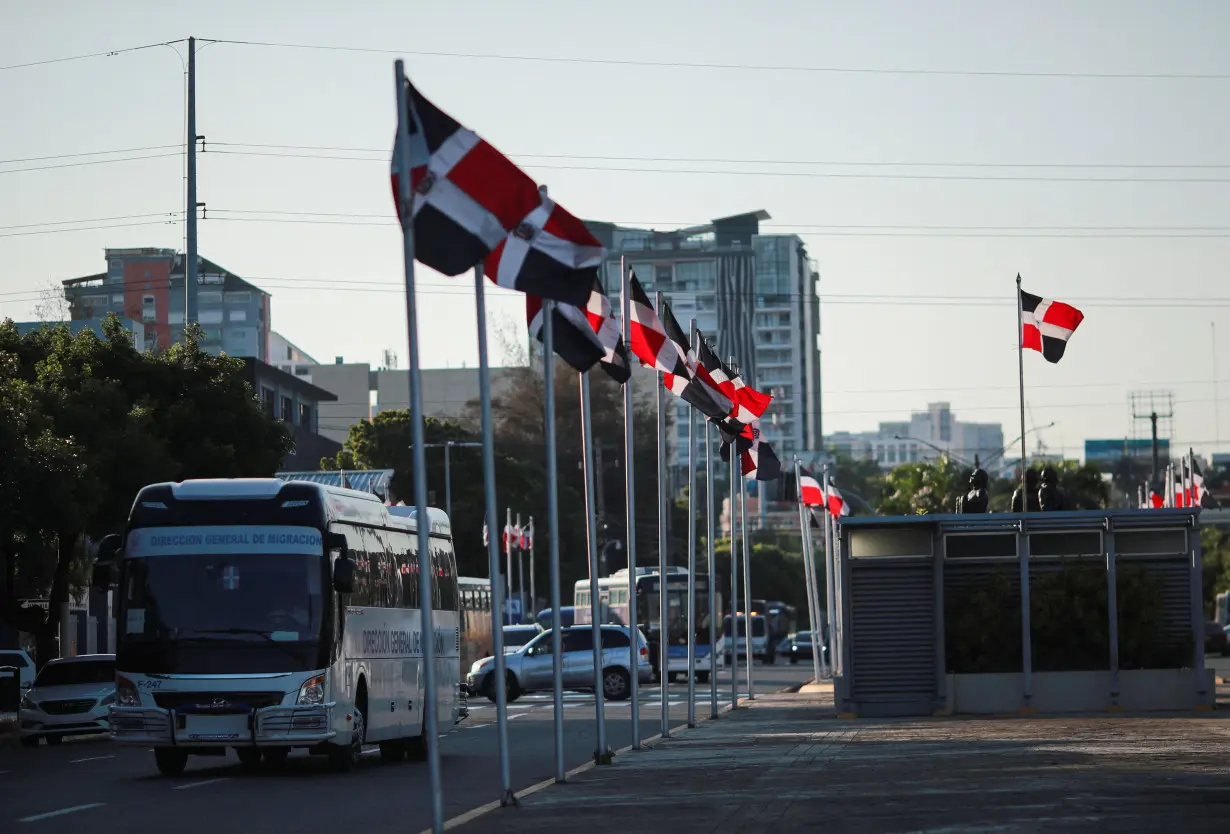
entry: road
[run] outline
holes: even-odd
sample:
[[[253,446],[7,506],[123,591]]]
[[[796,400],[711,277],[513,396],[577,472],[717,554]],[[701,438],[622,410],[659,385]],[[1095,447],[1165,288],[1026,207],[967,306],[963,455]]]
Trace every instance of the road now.
[[[332,774],[323,758],[296,754],[282,768],[244,771],[232,753],[225,758],[194,757],[183,777],[171,779],[158,776],[150,749],[119,747],[104,739],[83,739],[30,750],[14,745],[0,746],[0,829],[45,834],[72,834],[90,828],[211,834],[237,825],[266,834],[300,834],[306,824],[321,830],[347,830],[359,823],[365,830],[415,832],[431,827],[427,767],[422,763],[383,764],[374,748],[366,754],[364,765],[349,774]],[[494,707],[484,700],[473,701],[471,717],[440,742],[446,819],[499,798],[500,791]],[[513,789],[517,791],[554,776],[553,707],[550,694],[523,696],[508,709]],[[596,732],[592,696],[566,693],[564,714],[565,758],[568,769],[593,759]],[[755,666],[755,693],[771,693],[810,679],[810,664],[772,666]],[[607,704],[607,743],[615,750],[631,743],[630,708],[626,702]],[[660,730],[661,690],[642,686],[641,736],[648,739]],[[672,728],[686,725],[686,684],[672,684],[668,689]],[[709,715],[709,686],[698,686],[697,718]],[[730,679],[724,674],[719,691],[722,706],[730,702]]]

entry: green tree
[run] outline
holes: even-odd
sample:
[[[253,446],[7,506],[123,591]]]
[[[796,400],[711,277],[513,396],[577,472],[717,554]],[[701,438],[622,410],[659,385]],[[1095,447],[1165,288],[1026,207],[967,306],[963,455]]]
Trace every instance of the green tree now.
[[[967,491],[969,470],[960,467],[947,457],[942,457],[933,462],[909,463],[898,466],[886,476],[878,511],[882,515],[944,514],[953,512],[956,499]]]
[[[53,613],[89,579],[84,541],[121,528],[138,489],[151,482],[206,477],[272,476],[293,444],[287,427],[265,416],[241,375],[242,361],[203,353],[199,345],[199,328],[189,328],[184,343],[157,355],[137,352],[116,316],[105,320],[101,339],[90,330],[74,335],[67,325],[42,328],[22,336],[9,320],[0,325],[0,411],[5,417],[2,491],[15,499],[0,508],[0,553],[3,557],[5,585],[0,617],[39,638],[41,662],[53,653],[57,618],[36,609],[19,609],[19,597],[48,595]]]

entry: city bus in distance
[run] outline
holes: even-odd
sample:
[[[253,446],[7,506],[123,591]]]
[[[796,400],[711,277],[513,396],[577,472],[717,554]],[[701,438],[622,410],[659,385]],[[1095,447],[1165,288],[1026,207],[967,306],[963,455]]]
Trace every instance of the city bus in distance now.
[[[672,681],[689,672],[687,660],[688,607],[687,602],[688,571],[682,567],[668,567],[666,586],[668,613],[667,643],[668,680]],[[645,635],[649,646],[649,655],[655,679],[660,679],[660,576],[657,567],[636,567],[636,624]],[[600,622],[628,626],[630,621],[628,569],[624,568],[600,579],[598,609]],[[694,666],[692,671],[700,683],[708,682],[710,676],[709,591],[707,574],[698,574],[696,578],[696,602],[697,622],[694,628]],[[576,582],[574,590],[574,615],[576,624],[592,623],[591,582],[586,578]],[[726,666],[721,654],[717,658],[718,669]],[[721,594],[716,597],[717,611],[721,610]]]
[[[182,773],[189,755],[223,756],[230,747],[245,765],[282,761],[294,747],[325,755],[336,770],[353,769],[365,743],[377,743],[386,762],[424,756],[426,732],[445,732],[465,716],[460,690],[459,588],[449,520],[441,510],[429,509],[432,606],[431,623],[422,624],[419,605],[418,518],[391,513],[375,495],[321,484],[273,479],[216,479],[149,485],[137,493],[124,534],[107,536],[100,545],[92,583],[117,590],[116,700],[111,710],[111,736],[118,743],[154,748],[157,769],[166,776]],[[423,640],[434,640],[437,727],[425,728]]]
[[[461,622],[461,670],[459,674],[464,682],[464,674],[478,660],[494,655],[494,645],[492,627],[492,591],[490,579],[458,577],[459,603]]]

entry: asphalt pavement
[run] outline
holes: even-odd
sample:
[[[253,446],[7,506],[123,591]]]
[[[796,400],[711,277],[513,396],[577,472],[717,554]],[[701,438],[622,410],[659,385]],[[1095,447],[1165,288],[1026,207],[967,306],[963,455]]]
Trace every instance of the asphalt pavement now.
[[[304,826],[353,828],[357,816],[367,830],[419,831],[431,825],[427,766],[421,763],[382,764],[374,747],[366,752],[364,765],[349,774],[333,774],[322,757],[294,754],[283,767],[244,771],[232,753],[225,758],[192,757],[182,778],[160,778],[150,749],[120,747],[104,739],[70,739],[60,746],[25,749],[14,744],[0,745],[0,830],[28,830],[48,834],[76,834],[88,826],[116,830],[162,827],[186,834],[212,834],[237,824],[267,834],[299,834]],[[494,705],[475,698],[470,717],[440,741],[446,819],[500,798],[500,787]],[[555,775],[553,706],[550,693],[523,696],[509,707],[512,785],[515,793]],[[593,760],[596,734],[593,695],[566,693],[564,713],[565,765],[569,769]],[[810,679],[810,664],[770,666],[755,666],[755,693],[767,695]],[[631,744],[631,710],[627,702],[607,702],[607,745],[616,750]],[[647,740],[660,731],[661,688],[642,686],[640,735]],[[669,685],[670,727],[686,726],[686,683]],[[710,713],[709,686],[697,684],[696,716],[701,721]],[[730,705],[730,678],[723,674],[719,685],[720,707]],[[746,681],[740,668],[741,694],[746,695]]]

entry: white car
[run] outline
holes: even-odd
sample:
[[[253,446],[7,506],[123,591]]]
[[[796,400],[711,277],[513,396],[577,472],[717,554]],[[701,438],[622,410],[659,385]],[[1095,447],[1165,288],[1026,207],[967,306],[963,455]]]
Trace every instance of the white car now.
[[[26,651],[19,649],[0,649],[0,676],[8,677],[14,675],[18,678],[19,693],[24,694],[32,686],[35,675],[35,667],[32,659]],[[3,706],[0,706],[0,712],[5,711]],[[11,669],[16,671],[7,671]]]
[[[111,654],[94,654],[51,660],[37,675],[21,701],[19,716],[21,744],[26,747],[36,747],[40,739],[45,738],[49,744],[59,744],[67,735],[106,734],[110,731],[109,711],[116,698],[115,656]]]

